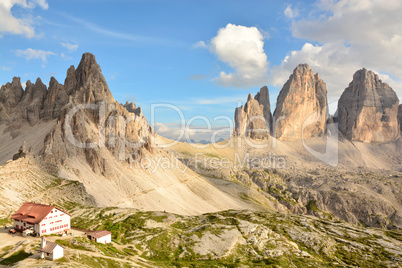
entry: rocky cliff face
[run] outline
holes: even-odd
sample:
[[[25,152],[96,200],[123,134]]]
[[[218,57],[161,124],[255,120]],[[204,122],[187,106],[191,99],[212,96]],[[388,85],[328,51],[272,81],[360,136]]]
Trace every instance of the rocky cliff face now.
[[[236,108],[235,113],[235,123],[234,136],[244,136],[249,137],[253,139],[268,139],[270,135],[270,127],[272,120],[272,114],[271,116],[268,88],[265,86],[260,89],[260,91],[253,97],[250,93],[244,108],[243,106]]]
[[[114,100],[94,55],[85,52],[76,70],[72,65],[68,70],[64,85],[60,84],[54,77],[50,79],[49,90],[39,77],[34,84],[27,80],[25,92],[21,87],[20,78],[14,77],[12,82],[0,87],[0,119],[4,121],[10,131],[15,131],[14,136],[18,135],[18,130],[25,122],[32,126],[39,123],[57,119],[57,123],[53,130],[47,134],[42,152],[45,159],[55,164],[64,163],[67,158],[83,155],[95,173],[106,174],[105,160],[102,156],[102,150],[106,149],[119,159],[128,161],[132,158],[151,150],[149,144],[153,130],[148,125],[139,108],[133,103],[123,106]]]
[[[365,69],[360,69],[354,75],[352,81],[340,97],[338,104],[338,115],[339,129],[346,138],[353,141],[376,142],[386,142],[395,140],[399,137],[399,133],[397,117],[399,100],[394,90],[388,84],[384,83],[379,79],[378,75]]]
[[[326,121],[328,116],[327,97],[326,85],[317,73],[315,76],[307,64],[299,64],[283,87],[277,99],[277,105],[274,114],[273,132],[274,136],[280,140],[292,140],[304,138],[309,138],[315,136],[322,136],[326,130]]]

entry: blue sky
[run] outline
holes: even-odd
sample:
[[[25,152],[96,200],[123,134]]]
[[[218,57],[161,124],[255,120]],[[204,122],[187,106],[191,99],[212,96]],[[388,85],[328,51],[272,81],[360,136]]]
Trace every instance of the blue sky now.
[[[13,76],[20,76],[23,82],[41,77],[46,85],[52,75],[63,84],[67,68],[71,65],[78,65],[82,53],[90,52],[95,55],[112,92],[118,102],[133,101],[142,108],[144,114],[150,123],[150,104],[155,103],[167,103],[180,107],[186,120],[199,114],[210,119],[214,128],[229,125],[225,120],[213,121],[213,117],[222,115],[233,118],[234,108],[246,101],[248,93],[255,94],[264,84],[269,87],[273,113],[278,92],[298,63],[307,63],[327,84],[330,109],[334,113],[337,99],[351,80],[354,72],[363,67],[374,70],[401,95],[402,63],[402,20],[401,16],[402,4],[398,0],[378,1],[373,0],[267,1],[130,1],[60,0],[56,1],[36,0],[0,0],[0,85],[11,81]],[[157,109],[155,114],[156,128],[168,137],[179,121],[177,113],[171,109]],[[194,119],[193,125],[206,126],[201,120]],[[196,140],[203,137],[193,133]]]

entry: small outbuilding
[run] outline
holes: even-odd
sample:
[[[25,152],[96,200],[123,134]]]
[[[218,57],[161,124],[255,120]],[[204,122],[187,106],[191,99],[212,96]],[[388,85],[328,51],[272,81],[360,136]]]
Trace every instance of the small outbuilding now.
[[[45,237],[42,237],[40,249],[39,247],[40,258],[42,259],[45,258],[52,261],[63,257],[64,255],[64,251],[63,247],[62,247],[56,243],[52,242],[47,242]]]
[[[88,238],[93,241],[100,243],[107,244],[107,243],[111,243],[111,232],[104,230],[100,231],[95,231],[87,234]]]

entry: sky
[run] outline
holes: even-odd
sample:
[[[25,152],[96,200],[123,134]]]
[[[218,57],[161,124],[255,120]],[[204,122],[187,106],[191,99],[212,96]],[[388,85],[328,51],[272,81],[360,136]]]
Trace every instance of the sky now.
[[[269,89],[272,113],[280,90],[298,64],[305,63],[327,83],[329,110],[334,113],[340,96],[352,79],[354,72],[364,67],[374,71],[402,97],[402,0],[355,0],[279,1],[269,0],[247,1],[171,0],[113,0],[0,0],[0,85],[10,82],[14,76],[19,76],[24,85],[28,79],[34,82],[38,76],[47,85],[52,75],[63,84],[69,65],[78,65],[83,53],[90,52],[95,55],[115,99],[121,103],[131,101],[140,106],[149,123],[163,136],[173,138],[183,129],[188,138],[198,141],[210,137],[210,130],[223,130],[216,136],[226,138],[233,125],[234,108],[244,104],[249,93],[256,94],[262,86],[267,85]]]

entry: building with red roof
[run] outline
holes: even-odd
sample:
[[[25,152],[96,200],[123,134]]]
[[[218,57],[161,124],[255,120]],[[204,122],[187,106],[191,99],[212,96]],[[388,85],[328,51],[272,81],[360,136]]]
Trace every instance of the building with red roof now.
[[[90,233],[87,234],[87,235],[89,239],[99,243],[105,243],[103,244],[111,243],[111,232],[104,230],[100,230],[102,231],[94,231]]]
[[[32,228],[35,234],[41,235],[57,233],[62,233],[70,229],[70,216],[68,213],[61,210],[53,206],[49,205],[42,204],[30,202],[26,202],[11,216],[14,221],[14,228],[19,231],[27,230],[28,228]]]

